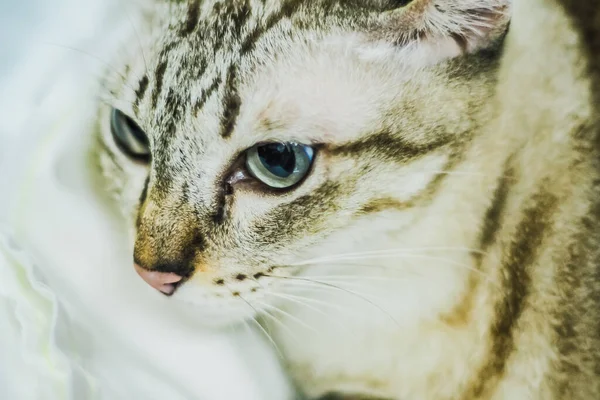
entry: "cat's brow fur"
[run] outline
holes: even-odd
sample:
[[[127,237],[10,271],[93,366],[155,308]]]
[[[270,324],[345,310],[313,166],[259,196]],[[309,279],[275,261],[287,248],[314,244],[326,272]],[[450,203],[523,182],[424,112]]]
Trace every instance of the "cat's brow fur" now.
[[[171,300],[198,304],[198,318],[221,323],[280,308],[279,324],[265,318],[299,390],[311,397],[342,395],[398,399],[559,399],[590,400],[600,398],[600,19],[600,1],[546,0],[415,0],[275,0],[182,1],[155,0],[141,9],[127,47],[113,60],[121,69],[107,72],[105,100],[135,119],[148,135],[153,156],[149,166],[137,164],[119,152],[110,135],[107,107],[99,107],[100,165],[135,235],[135,261],[144,268],[183,275],[187,279]],[[317,146],[316,160],[307,179],[292,191],[276,192],[256,183],[228,186],[228,177],[243,167],[244,150],[267,141],[295,141]],[[506,38],[509,16],[514,15]]]

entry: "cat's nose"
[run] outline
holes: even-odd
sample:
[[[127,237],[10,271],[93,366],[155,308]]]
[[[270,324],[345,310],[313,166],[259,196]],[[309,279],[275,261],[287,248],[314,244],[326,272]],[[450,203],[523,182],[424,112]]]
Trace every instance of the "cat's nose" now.
[[[151,271],[143,268],[136,263],[134,265],[136,271],[141,278],[152,287],[157,290],[164,294],[169,296],[173,294],[176,288],[176,284],[184,278],[174,273],[167,273],[155,271]]]

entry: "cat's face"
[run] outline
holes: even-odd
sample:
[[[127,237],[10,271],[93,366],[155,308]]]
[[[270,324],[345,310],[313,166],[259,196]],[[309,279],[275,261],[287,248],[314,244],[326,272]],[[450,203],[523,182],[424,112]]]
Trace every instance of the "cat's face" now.
[[[278,281],[269,276],[290,276],[302,270],[294,266],[331,254],[385,247],[396,232],[408,229],[427,209],[447,170],[455,163],[476,130],[482,102],[487,98],[492,60],[475,56],[468,64],[457,61],[439,63],[478,46],[467,33],[437,40],[435,30],[412,42],[410,32],[389,40],[391,26],[414,23],[397,17],[403,6],[391,1],[356,2],[352,1],[206,1],[172,2],[163,1],[145,17],[106,79],[108,105],[100,107],[100,153],[103,170],[135,234],[134,258],[140,271],[175,274],[185,279],[172,286],[167,280],[162,290],[177,299],[215,309],[227,307],[232,314],[251,314],[247,303],[262,296]]]

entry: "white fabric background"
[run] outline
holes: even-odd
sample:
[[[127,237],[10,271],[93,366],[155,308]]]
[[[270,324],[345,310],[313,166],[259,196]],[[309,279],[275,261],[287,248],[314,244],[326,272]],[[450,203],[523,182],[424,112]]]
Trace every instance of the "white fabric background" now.
[[[0,399],[18,400],[89,399],[125,400],[180,399],[218,400],[284,400],[292,397],[276,357],[262,336],[243,327],[226,332],[210,332],[200,327],[193,317],[194,309],[177,309],[138,280],[130,264],[131,250],[123,235],[120,223],[97,192],[90,177],[86,150],[89,146],[89,129],[94,111],[95,74],[100,66],[95,58],[56,45],[75,47],[101,58],[115,42],[120,30],[119,11],[126,2],[117,0],[0,0]]]

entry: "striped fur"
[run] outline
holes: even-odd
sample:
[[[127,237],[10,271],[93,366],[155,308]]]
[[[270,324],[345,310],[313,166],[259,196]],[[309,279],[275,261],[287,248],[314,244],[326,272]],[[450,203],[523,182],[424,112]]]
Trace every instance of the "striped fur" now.
[[[153,158],[149,166],[130,161],[113,142],[108,124],[108,107],[99,107],[99,161],[108,183],[131,226],[137,263],[148,269],[181,274],[186,280],[171,299],[175,308],[181,301],[198,305],[198,318],[217,325],[261,315],[301,392],[309,397],[462,400],[487,399],[600,399],[600,231],[600,1],[561,0],[425,0],[401,1],[387,0],[155,0],[137,19],[140,45],[134,40],[113,62],[122,69],[106,73],[107,101],[133,118],[148,133]],[[248,178],[243,165],[244,150],[264,141],[295,141],[316,145],[317,155],[311,173],[299,187],[284,192],[270,190]]]

